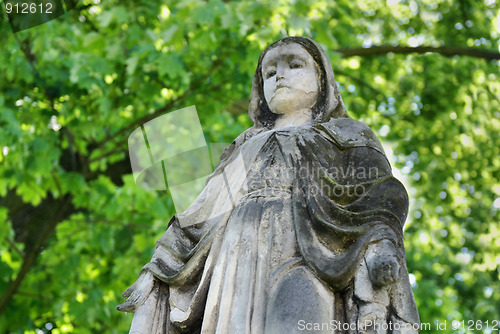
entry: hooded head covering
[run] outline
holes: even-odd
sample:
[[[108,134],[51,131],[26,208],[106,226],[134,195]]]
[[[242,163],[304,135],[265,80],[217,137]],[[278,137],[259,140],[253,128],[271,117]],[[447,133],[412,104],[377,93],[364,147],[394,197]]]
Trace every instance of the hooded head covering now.
[[[335,80],[331,64],[325,52],[320,45],[311,39],[303,37],[286,37],[275,42],[266,48],[260,55],[253,82],[248,113],[254,125],[239,136],[224,151],[221,157],[221,162],[218,169],[222,171],[232,153],[248,139],[261,132],[273,128],[276,120],[280,116],[271,112],[264,95],[262,71],[262,62],[265,56],[271,49],[284,45],[294,43],[298,44],[306,50],[311,56],[316,64],[320,82],[317,103],[313,106],[312,111],[315,123],[327,122],[332,118],[345,118],[352,120],[347,114]]]
[[[320,88],[317,101],[312,110],[315,123],[325,122],[332,118],[346,118],[348,117],[334,77],[333,70],[325,52],[318,43],[308,38],[302,37],[286,37],[272,44],[264,50],[260,56],[254,78],[249,107],[249,115],[254,123],[256,128],[272,128],[276,119],[280,116],[271,112],[265,98],[263,89],[262,62],[268,51],[274,48],[291,43],[295,43],[301,46],[311,55],[317,66],[320,82]]]

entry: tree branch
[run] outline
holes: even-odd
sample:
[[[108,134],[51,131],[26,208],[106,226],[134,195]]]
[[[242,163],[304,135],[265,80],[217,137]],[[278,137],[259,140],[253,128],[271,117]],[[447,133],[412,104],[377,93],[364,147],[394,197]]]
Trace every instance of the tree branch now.
[[[223,64],[222,58],[219,58],[213,65],[209,72],[208,72],[197,80],[182,94],[178,97],[172,100],[164,106],[154,111],[153,113],[144,115],[113,134],[96,143],[97,147],[95,148],[98,149],[108,142],[113,140],[129,130],[133,129],[139,125],[151,120],[158,116],[160,114],[168,110],[181,101],[187,97],[187,95],[197,88],[204,81],[218,68]],[[93,159],[92,161],[99,160],[100,158],[99,156],[97,159]]]
[[[28,39],[21,41],[15,32],[14,35],[13,33],[15,39],[18,44],[21,51],[30,65],[36,78],[40,78],[40,77],[36,64],[35,65],[36,59],[36,55],[33,54],[31,49],[30,42]]]
[[[349,78],[353,81],[361,86],[367,87],[367,88],[371,90],[375,93],[382,96],[385,99],[387,99],[386,95],[382,92],[369,84],[361,79],[353,76],[347,73],[340,70],[336,70],[334,71],[335,75],[337,75],[344,76]]]
[[[42,248],[47,242],[53,233],[58,223],[62,221],[68,207],[71,207],[71,196],[67,195],[61,203],[61,204],[57,209],[52,211],[51,219],[47,219],[48,223],[40,227],[43,229],[40,233],[40,237],[36,241],[35,245],[31,249],[24,257],[23,262],[15,280],[11,282],[0,299],[0,314],[2,313],[18,290],[21,284],[33,265],[34,265]]]
[[[22,258],[24,257],[24,255],[23,253],[17,246],[14,242],[14,241],[7,237],[5,239],[16,253]]]
[[[88,165],[89,165],[95,162],[99,161],[104,158],[111,156],[115,154],[122,153],[128,149],[128,146],[126,146],[116,145],[114,148],[109,151],[105,153],[102,153],[98,156],[94,158],[90,158],[90,156],[88,160]]]
[[[500,59],[500,53],[494,51],[482,49],[450,46],[435,47],[425,46],[414,47],[400,46],[383,45],[379,46],[374,46],[366,48],[358,47],[360,48],[347,48],[335,50],[343,55],[343,57],[362,56],[373,56],[386,54],[392,52],[392,53],[407,54],[416,53],[421,54],[430,52],[437,53],[447,57],[458,55],[459,56],[467,56],[481,58],[488,60]]]

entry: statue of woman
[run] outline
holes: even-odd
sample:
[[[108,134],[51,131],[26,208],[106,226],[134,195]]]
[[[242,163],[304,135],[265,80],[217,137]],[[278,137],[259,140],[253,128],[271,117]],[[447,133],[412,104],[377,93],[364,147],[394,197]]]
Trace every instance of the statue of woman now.
[[[129,298],[117,309],[135,313],[130,333],[252,333],[414,333],[419,319],[407,273],[402,231],[408,208],[408,197],[403,185],[393,177],[381,143],[369,127],[347,116],[327,55],[315,41],[301,37],[287,37],[270,45],[260,56],[254,78],[249,110],[254,126],[243,133],[227,148],[221,158],[221,163],[208,180],[205,189],[186,211],[172,218],[165,233],[157,243],[152,260],[143,269],[138,280],[123,295]]]

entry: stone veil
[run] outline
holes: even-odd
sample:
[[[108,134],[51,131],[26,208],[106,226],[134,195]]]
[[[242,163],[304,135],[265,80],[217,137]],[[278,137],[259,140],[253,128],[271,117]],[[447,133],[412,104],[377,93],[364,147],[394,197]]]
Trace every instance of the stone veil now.
[[[237,333],[258,334],[267,333],[416,333],[419,319],[408,277],[403,240],[403,227],[408,209],[408,196],[402,184],[394,177],[380,141],[369,127],[347,116],[327,55],[316,42],[304,37],[287,37],[269,46],[260,56],[253,82],[249,111],[254,126],[243,133],[224,151],[220,164],[207,181],[205,189],[186,211],[172,217],[164,234],[156,244],[152,259],[143,269],[138,280],[123,295],[129,298],[117,308],[122,311],[135,312],[130,333],[201,333],[208,334]],[[281,115],[271,111],[264,90],[263,63],[267,54],[273,50],[283,50],[292,45],[298,46],[307,52],[314,66],[318,84],[317,98],[310,110],[310,121],[296,125],[276,127]],[[278,62],[291,63],[290,56],[285,54]],[[302,67],[291,64],[288,68],[300,71]]]

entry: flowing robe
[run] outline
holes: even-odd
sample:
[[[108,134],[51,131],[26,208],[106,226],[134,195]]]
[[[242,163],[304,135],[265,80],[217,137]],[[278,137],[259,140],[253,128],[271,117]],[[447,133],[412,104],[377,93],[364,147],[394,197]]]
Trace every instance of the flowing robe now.
[[[357,333],[358,327],[342,330],[341,324],[352,324],[362,319],[386,319],[403,324],[414,324],[419,322],[406,267],[402,231],[408,208],[408,198],[403,185],[392,176],[390,165],[376,136],[366,125],[347,117],[313,125],[243,133],[225,152],[221,164],[211,176],[204,191],[186,211],[172,218],[165,233],[156,245],[152,260],[142,269],[152,273],[155,278],[154,290],[143,305],[137,309],[130,333],[252,333],[307,333],[305,324],[324,324],[316,333]],[[369,246],[386,239],[393,244],[401,264],[399,280],[380,289],[371,285],[366,261]]]

